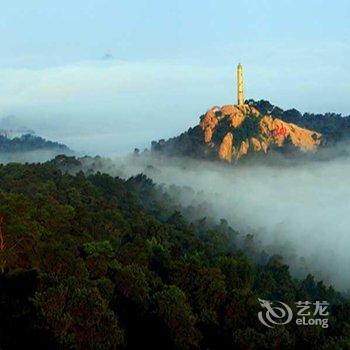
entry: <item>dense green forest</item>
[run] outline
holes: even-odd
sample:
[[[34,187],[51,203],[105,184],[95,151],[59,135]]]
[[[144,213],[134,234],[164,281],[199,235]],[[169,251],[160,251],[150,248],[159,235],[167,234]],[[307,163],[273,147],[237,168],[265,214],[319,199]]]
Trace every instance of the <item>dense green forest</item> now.
[[[309,275],[303,280],[293,279],[281,256],[269,256],[259,249],[252,236],[243,237],[223,219],[216,223],[209,220],[200,205],[183,208],[173,196],[142,174],[125,180],[101,173],[85,174],[81,171],[68,173],[70,166],[79,171],[80,163],[76,158],[62,157],[54,161],[41,164],[16,164],[0,165],[0,348],[6,350],[32,347],[36,349],[199,349],[303,349],[350,349],[350,305],[341,294]],[[330,304],[330,328],[324,329],[319,326],[299,327],[292,323],[271,329],[263,326],[256,317],[260,309],[258,298],[282,300],[291,304],[298,300],[327,300]]]

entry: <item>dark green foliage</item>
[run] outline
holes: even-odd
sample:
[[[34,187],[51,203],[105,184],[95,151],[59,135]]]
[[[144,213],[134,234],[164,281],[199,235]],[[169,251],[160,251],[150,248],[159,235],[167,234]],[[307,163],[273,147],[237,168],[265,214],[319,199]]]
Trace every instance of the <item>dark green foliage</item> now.
[[[152,152],[162,153],[168,155],[177,156],[181,156],[185,155],[191,157],[202,158],[210,156],[214,157],[210,153],[207,148],[203,138],[203,132],[199,126],[195,126],[197,127],[190,128],[185,132],[178,136],[170,139],[166,141],[165,140],[153,141],[151,147]]]
[[[180,288],[171,285],[166,287],[161,291],[154,294],[154,314],[161,320],[163,328],[166,333],[168,338],[173,340],[173,347],[177,349],[190,349],[199,347],[200,339],[200,334],[196,328],[197,319],[193,313],[184,292]]]
[[[213,224],[205,215],[201,206],[191,208],[198,219],[191,223],[187,218],[186,211],[171,196],[142,174],[126,180],[99,173],[88,175],[78,171],[75,176],[60,172],[58,167],[79,169],[79,162],[73,158],[58,157],[52,162],[40,165],[0,164],[0,217],[4,217],[3,234],[6,245],[0,254],[0,349],[20,349],[30,347],[41,349],[139,349],[143,348],[182,349],[274,349],[310,348],[341,349],[348,347],[350,340],[350,308],[341,295],[310,276],[299,282],[292,278],[288,267],[280,256],[270,257],[259,249],[252,236],[247,236],[243,245],[244,253],[238,247],[238,235],[225,220]],[[259,309],[258,298],[275,299],[288,302],[300,300],[328,300],[331,304],[331,328],[298,328],[292,324],[274,329],[267,329],[259,323],[256,316]],[[247,132],[254,132],[254,125],[246,125]],[[171,192],[175,194],[179,190],[172,187]]]
[[[247,139],[249,140],[252,137],[259,135],[260,131],[259,126],[260,120],[258,117],[254,116],[250,116],[248,115],[244,120],[240,126],[239,128],[235,129],[233,135],[234,135],[233,139],[233,143],[235,147],[240,146],[241,142]]]

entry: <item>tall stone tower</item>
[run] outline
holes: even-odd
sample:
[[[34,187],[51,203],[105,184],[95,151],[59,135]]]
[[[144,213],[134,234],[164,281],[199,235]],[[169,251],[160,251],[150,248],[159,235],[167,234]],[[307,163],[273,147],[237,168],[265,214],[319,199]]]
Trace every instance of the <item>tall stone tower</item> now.
[[[243,72],[243,68],[241,64],[239,63],[237,67],[237,104],[240,105],[244,105],[244,85]]]

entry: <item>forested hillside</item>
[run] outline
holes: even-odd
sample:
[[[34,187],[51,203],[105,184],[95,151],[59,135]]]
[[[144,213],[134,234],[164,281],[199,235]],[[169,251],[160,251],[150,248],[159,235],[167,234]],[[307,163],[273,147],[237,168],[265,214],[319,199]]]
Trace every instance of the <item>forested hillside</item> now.
[[[333,144],[339,141],[348,140],[350,131],[350,116],[343,116],[337,113],[327,113],[323,114],[307,113],[303,114],[294,108],[286,110],[272,104],[266,100],[262,100],[256,101],[252,99],[247,101],[248,104],[255,107],[263,114],[271,114],[287,122],[296,124],[309,129],[315,130],[323,134],[324,138],[325,144]]]
[[[310,276],[300,281],[293,279],[282,258],[261,252],[251,236],[243,237],[224,221],[214,223],[204,217],[200,219],[201,207],[182,208],[176,200],[142,174],[126,180],[99,173],[86,176],[82,171],[70,176],[52,163],[24,165],[11,164],[0,167],[0,349],[21,349],[29,347],[40,349],[130,349],[151,348],[174,349],[287,349],[307,347],[311,349],[344,349],[350,347],[350,306],[339,293]],[[330,328],[298,327],[292,324],[269,329],[258,322],[257,313],[260,309],[258,298],[275,299],[293,303],[297,300],[326,300],[331,303]],[[72,162],[76,170],[79,165],[78,159],[66,158],[65,168]],[[184,210],[189,218],[193,212],[197,214],[195,220],[185,219]]]

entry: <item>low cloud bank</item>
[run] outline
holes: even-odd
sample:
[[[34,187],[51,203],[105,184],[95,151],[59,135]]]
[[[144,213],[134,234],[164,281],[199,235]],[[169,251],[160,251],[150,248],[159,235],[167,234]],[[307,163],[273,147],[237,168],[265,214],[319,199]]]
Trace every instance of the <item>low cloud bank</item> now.
[[[333,284],[338,288],[345,290],[350,289],[350,276],[349,272],[350,260],[350,183],[348,175],[350,171],[350,158],[345,156],[334,160],[305,162],[291,166],[268,166],[263,164],[247,165],[240,167],[225,166],[219,163],[179,160],[171,160],[140,157],[127,162],[117,163],[119,170],[123,164],[123,176],[130,176],[141,172],[145,173],[157,183],[169,185],[189,186],[201,194],[202,198],[209,203],[212,215],[217,219],[226,218],[234,228],[244,233],[254,233],[256,242],[260,242],[261,248],[273,253],[282,253],[293,273],[301,277],[310,272],[320,279]],[[188,196],[183,205],[188,205],[190,200]]]

